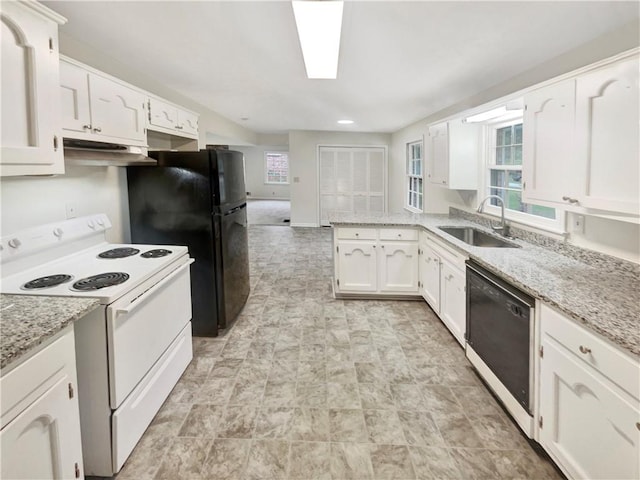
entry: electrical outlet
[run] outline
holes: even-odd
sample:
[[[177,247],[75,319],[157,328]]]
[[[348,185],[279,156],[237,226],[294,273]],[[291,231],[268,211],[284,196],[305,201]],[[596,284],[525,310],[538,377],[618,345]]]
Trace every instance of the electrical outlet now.
[[[575,233],[584,233],[585,225],[584,226],[585,220],[585,219],[584,215],[573,214],[572,217],[572,232]]]
[[[74,202],[69,202],[65,204],[66,210],[66,218],[69,219],[76,218],[77,216],[77,204]]]

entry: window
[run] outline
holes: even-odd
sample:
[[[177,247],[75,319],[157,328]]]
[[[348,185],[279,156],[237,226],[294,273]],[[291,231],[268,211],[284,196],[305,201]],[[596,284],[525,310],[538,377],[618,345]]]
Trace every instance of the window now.
[[[503,199],[505,206],[505,216],[513,220],[550,230],[559,231],[563,229],[564,218],[562,212],[557,212],[554,208],[524,203],[522,199],[523,123],[521,118],[488,126],[488,149],[487,195],[496,195]],[[499,214],[500,205],[498,200],[491,198],[486,205],[486,212]]]
[[[407,143],[407,207],[411,210],[422,211],[423,207],[423,178],[422,174],[423,168],[423,157],[422,153],[423,149],[422,141]]]
[[[288,152],[265,152],[265,184],[289,184],[288,161]]]

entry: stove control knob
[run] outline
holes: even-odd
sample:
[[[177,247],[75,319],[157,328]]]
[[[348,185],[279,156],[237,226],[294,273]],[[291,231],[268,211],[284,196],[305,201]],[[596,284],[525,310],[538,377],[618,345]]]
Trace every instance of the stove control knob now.
[[[94,229],[96,228],[95,222],[93,220],[89,220],[87,224],[89,228]]]
[[[60,238],[63,234],[64,233],[62,229],[58,227],[53,230],[53,234],[57,237]]]
[[[14,239],[9,240],[8,245],[13,248],[17,248],[21,245],[21,241],[17,238],[12,238]]]
[[[98,218],[97,221],[98,225],[103,226],[104,226],[104,222],[102,218]]]

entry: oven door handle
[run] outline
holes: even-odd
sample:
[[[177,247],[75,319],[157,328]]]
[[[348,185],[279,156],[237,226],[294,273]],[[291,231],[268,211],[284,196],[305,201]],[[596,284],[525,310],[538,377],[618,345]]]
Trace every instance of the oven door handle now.
[[[186,263],[179,267],[170,274],[163,279],[147,290],[140,296],[135,299],[143,299],[156,291],[161,288],[182,272],[186,268],[188,268],[191,264],[195,262],[195,259],[191,258]],[[135,301],[130,303],[128,307],[124,308],[119,308],[115,310],[115,315],[122,315],[129,314],[144,302],[140,301]]]

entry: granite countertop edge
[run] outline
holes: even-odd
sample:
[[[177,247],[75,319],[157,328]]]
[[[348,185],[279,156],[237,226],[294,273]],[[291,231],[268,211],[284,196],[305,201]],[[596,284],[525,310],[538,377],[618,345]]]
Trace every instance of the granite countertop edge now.
[[[26,295],[15,295],[1,294],[0,299],[0,368],[5,374],[8,366],[13,368],[17,362],[27,355],[34,349],[46,342],[73,322],[79,319],[100,305],[99,299],[93,298],[57,297]]]
[[[510,249],[477,247],[471,246],[439,230],[438,226],[470,226],[491,233],[489,229],[472,221],[443,214],[428,214],[398,213],[400,214],[376,215],[365,214],[362,218],[356,214],[344,215],[331,218],[329,223],[333,226],[374,226],[421,227],[445,243],[525,292],[568,316],[578,323],[608,340],[636,359],[640,358],[640,328],[637,308],[633,311],[633,304],[638,304],[638,294],[633,292],[634,288],[627,286],[632,297],[625,300],[619,288],[587,283],[588,274],[596,268],[540,246],[531,244],[523,240],[510,238],[510,242],[518,244],[521,248]],[[579,273],[565,275],[566,271]],[[616,272],[611,272],[612,279]]]

